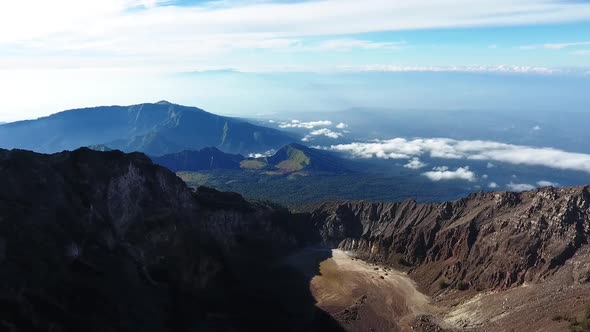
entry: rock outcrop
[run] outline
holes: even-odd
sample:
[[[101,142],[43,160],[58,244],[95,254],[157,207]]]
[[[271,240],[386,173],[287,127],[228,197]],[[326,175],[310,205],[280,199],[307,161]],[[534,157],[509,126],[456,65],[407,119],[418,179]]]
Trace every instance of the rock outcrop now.
[[[309,288],[310,280],[318,271],[301,271],[287,263],[300,249],[317,244],[346,250],[365,260],[392,265],[405,270],[427,293],[434,294],[446,288],[475,291],[507,289],[528,282],[542,282],[567,269],[568,282],[582,284],[590,282],[590,187],[548,188],[522,193],[477,193],[456,201],[439,204],[419,204],[415,202],[381,203],[343,201],[322,203],[309,213],[296,214],[267,204],[247,201],[241,195],[204,188],[192,191],[170,171],[153,163],[141,153],[125,154],[119,151],[99,152],[84,148],[76,151],[45,155],[19,150],[0,150],[0,331],[337,331],[341,329],[332,317],[317,308]],[[344,321],[356,319],[362,301],[339,317]],[[320,250],[306,266],[318,266],[330,252]],[[433,325],[426,318],[419,326]]]
[[[280,264],[282,258],[295,250],[320,239],[307,216],[290,214],[286,211],[248,202],[240,196],[204,188],[193,192],[169,170],[153,164],[143,153],[126,154],[117,151],[102,152],[81,149],[52,155],[42,155],[26,151],[0,151],[0,331],[271,331],[305,331],[338,329],[330,318],[315,307],[306,277]]]
[[[418,204],[412,200],[399,203],[331,202],[323,204],[313,211],[313,218],[327,244],[352,252],[366,260],[395,265],[406,269],[421,286],[433,293],[442,287],[451,286],[461,289],[502,289],[522,284],[528,281],[540,281],[550,276],[568,262],[573,264],[576,282],[590,282],[590,258],[588,254],[590,234],[590,186],[569,188],[547,188],[521,193],[504,192],[492,193],[476,193],[457,201],[438,204]]]

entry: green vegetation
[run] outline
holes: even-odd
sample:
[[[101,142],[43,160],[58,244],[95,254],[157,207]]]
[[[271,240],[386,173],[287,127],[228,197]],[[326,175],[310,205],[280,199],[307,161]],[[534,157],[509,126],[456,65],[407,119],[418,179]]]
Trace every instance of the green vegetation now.
[[[240,166],[242,169],[249,170],[259,170],[263,169],[268,165],[262,161],[258,159],[248,159],[240,162]]]
[[[468,289],[469,288],[469,284],[467,282],[460,280],[455,284],[455,288],[460,291],[464,291]]]
[[[589,332],[590,330],[590,304],[586,309],[583,318],[580,320],[573,318],[568,319],[569,323],[569,327],[571,332]]]
[[[579,320],[575,317],[572,317],[567,314],[557,314],[551,318],[553,321],[560,322],[565,321],[569,322],[569,328],[570,332],[590,332],[590,304],[586,309],[583,318]]]
[[[275,167],[285,172],[293,172],[302,170],[306,168],[310,163],[310,158],[302,151],[298,149],[288,146],[287,153],[288,158],[280,163]]]
[[[445,289],[449,287],[450,285],[446,279],[442,279],[438,282],[438,286],[440,290]]]
[[[390,176],[367,174],[355,174],[323,175],[291,176],[277,173],[269,174],[262,172],[249,172],[241,170],[212,170],[199,172],[179,172],[178,174],[190,187],[207,186],[223,191],[231,191],[240,193],[249,199],[258,200],[270,200],[286,206],[292,207],[329,200],[346,199],[380,201],[400,201],[408,199],[414,199],[420,202],[437,202],[459,198],[468,193],[467,189],[463,190],[445,183],[433,183],[427,179],[418,175],[414,177],[406,176]]]

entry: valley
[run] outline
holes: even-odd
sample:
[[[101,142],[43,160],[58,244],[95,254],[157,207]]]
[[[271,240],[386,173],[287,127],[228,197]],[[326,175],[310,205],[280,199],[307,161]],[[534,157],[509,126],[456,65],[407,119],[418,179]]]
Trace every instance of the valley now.
[[[416,285],[407,275],[390,268],[366,263],[350,256],[340,250],[332,250],[332,257],[320,263],[320,275],[315,276],[311,281],[310,287],[318,306],[342,322],[344,327],[350,331],[410,331],[416,317],[436,312],[436,308],[431,303],[429,297],[419,292]]]
[[[342,250],[332,250],[332,257],[320,263],[320,274],[311,278],[310,287],[318,306],[336,318],[347,331],[511,331],[558,331],[584,329],[585,313],[590,306],[590,286],[570,283],[572,276],[570,267],[559,273],[551,280],[547,282],[528,284],[502,291],[494,290],[479,293],[453,290],[433,293],[429,296],[420,291],[420,287],[406,274],[388,266],[365,262]],[[583,313],[579,315],[572,315],[573,312]]]

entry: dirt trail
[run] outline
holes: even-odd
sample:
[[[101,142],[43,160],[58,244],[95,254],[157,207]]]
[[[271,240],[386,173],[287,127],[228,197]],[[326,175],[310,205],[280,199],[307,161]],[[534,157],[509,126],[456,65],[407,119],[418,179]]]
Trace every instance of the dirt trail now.
[[[347,329],[357,331],[361,330],[370,331],[411,331],[410,325],[417,315],[434,313],[437,309],[429,304],[431,299],[418,291],[414,282],[406,275],[392,269],[370,264],[349,256],[341,250],[332,250],[332,257],[320,263],[320,275],[314,277],[311,282],[311,289],[319,307],[327,311],[341,321]]]

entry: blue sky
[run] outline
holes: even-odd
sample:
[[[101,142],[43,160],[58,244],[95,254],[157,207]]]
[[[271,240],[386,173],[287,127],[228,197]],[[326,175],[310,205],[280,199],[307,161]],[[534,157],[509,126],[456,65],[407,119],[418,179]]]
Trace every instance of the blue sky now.
[[[242,0],[201,1],[134,0],[13,0],[0,3],[0,89],[4,95],[4,108],[0,112],[0,120],[12,120],[52,113],[63,108],[93,105],[149,101],[158,98],[188,100],[178,93],[182,79],[170,79],[173,74],[231,68],[237,71],[253,73],[357,73],[360,81],[369,79],[363,72],[465,72],[486,75],[497,73],[525,75],[590,77],[590,2],[565,0],[363,0],[254,1]]]

